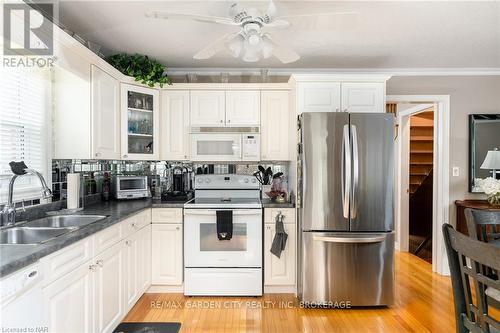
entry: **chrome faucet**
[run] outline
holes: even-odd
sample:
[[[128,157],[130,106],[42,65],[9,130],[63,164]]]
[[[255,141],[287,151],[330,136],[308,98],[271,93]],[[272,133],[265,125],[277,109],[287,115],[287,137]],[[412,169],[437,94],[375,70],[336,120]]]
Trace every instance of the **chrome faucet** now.
[[[36,175],[39,179],[42,185],[41,198],[46,199],[52,197],[52,191],[48,187],[46,182],[43,176],[37,171],[33,169],[24,169],[25,173],[21,175],[15,174],[11,178],[9,183],[8,200],[2,211],[0,213],[0,226],[9,226],[15,224],[16,213],[16,209],[13,203],[13,196],[14,184],[17,178],[21,177],[25,175]]]

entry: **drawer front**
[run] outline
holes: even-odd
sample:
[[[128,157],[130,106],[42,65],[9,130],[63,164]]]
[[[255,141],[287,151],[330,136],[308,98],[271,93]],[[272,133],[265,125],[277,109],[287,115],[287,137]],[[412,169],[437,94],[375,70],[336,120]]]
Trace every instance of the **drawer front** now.
[[[136,232],[141,229],[145,226],[151,223],[151,209],[147,209],[137,214],[130,217],[120,223],[123,227],[123,237],[126,237]]]
[[[152,223],[182,223],[183,217],[182,219],[183,209],[181,208],[153,208],[152,211]]]
[[[284,223],[291,223],[295,224],[296,219],[296,215],[295,208],[265,208],[264,211],[264,222],[267,223],[274,223],[277,215],[281,212],[282,215],[284,215]]]
[[[90,260],[93,256],[93,252],[92,248],[93,242],[93,237],[89,237],[66,248],[64,248],[49,256],[41,260],[45,272],[47,277],[44,281],[44,285],[46,285],[67,273],[72,271],[84,263]]]
[[[118,223],[96,234],[94,239],[94,243],[95,255],[96,255],[115,244],[119,242],[122,238],[122,223]]]

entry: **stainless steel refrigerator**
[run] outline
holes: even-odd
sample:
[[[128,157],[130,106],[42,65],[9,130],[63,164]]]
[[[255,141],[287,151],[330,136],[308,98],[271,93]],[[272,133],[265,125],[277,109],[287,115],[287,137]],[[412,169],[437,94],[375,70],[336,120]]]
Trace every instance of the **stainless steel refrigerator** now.
[[[298,176],[299,248],[298,293],[301,301],[334,306],[349,302],[350,306],[367,306],[392,305],[394,297],[394,253],[393,208],[394,168],[393,164],[394,142],[394,118],[392,114],[358,113],[336,113],[321,112],[302,114],[299,119],[299,145]]]

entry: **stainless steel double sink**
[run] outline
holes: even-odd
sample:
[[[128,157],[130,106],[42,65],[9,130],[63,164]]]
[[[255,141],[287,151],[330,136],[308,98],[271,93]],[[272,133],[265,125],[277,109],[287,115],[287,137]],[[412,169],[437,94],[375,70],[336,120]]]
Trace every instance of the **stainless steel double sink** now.
[[[55,215],[27,222],[20,223],[15,226],[0,230],[0,244],[29,244],[31,245],[44,243],[55,238],[79,229],[88,225],[106,218],[108,216],[100,215]]]

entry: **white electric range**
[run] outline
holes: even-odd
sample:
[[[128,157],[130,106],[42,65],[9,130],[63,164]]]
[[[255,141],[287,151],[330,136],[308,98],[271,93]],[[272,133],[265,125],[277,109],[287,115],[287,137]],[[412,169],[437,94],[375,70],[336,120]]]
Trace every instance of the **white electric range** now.
[[[207,296],[211,295],[232,296],[261,296],[263,291],[262,260],[262,207],[260,199],[260,186],[255,177],[246,175],[222,174],[224,175],[195,175],[195,198],[184,205],[184,294],[192,296]],[[231,211],[232,219],[232,239],[219,239],[217,231],[217,211]]]

